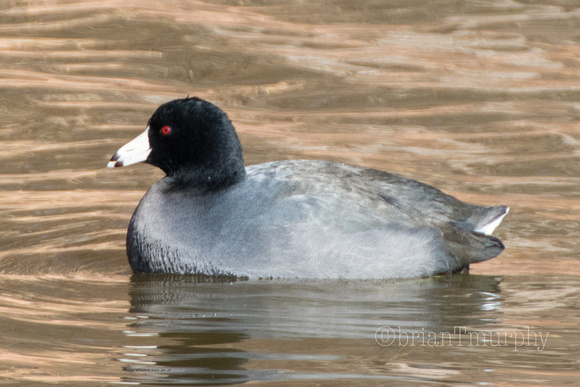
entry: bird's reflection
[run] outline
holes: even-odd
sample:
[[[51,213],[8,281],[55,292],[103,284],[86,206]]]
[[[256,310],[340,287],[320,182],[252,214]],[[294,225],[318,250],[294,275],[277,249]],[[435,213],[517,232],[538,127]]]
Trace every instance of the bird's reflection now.
[[[233,384],[256,380],[281,380],[327,378],[318,372],[313,374],[279,372],[274,369],[260,369],[260,362],[266,360],[285,361],[291,370],[292,361],[311,362],[331,361],[345,358],[345,353],[316,353],[316,349],[303,354],[289,353],[280,345],[281,340],[296,338],[311,340],[330,338],[359,340],[361,346],[377,345],[373,339],[377,328],[384,326],[396,326],[407,331],[426,329],[452,332],[455,326],[488,326],[501,317],[500,280],[492,277],[459,274],[436,278],[392,281],[300,280],[278,281],[233,281],[226,279],[210,281],[190,276],[170,275],[141,275],[133,277],[130,290],[131,306],[125,334],[132,344],[125,346],[121,360],[127,373],[124,382],[150,384],[180,384],[184,385]],[[244,341],[262,339],[263,350],[244,350]],[[365,377],[345,371],[351,377]],[[341,376],[333,372],[333,378]]]
[[[191,384],[233,384],[247,381],[248,377],[242,366],[249,360],[244,356],[245,351],[233,348],[216,348],[215,346],[240,342],[250,337],[248,334],[230,329],[230,325],[235,327],[234,318],[219,315],[198,304],[199,298],[204,296],[196,286],[208,280],[191,276],[181,276],[163,275],[161,276],[133,276],[130,294],[132,305],[130,311],[132,322],[128,324],[127,335],[146,342],[126,349],[125,359],[121,359],[126,363],[124,370],[132,372],[126,381],[146,383]],[[209,281],[215,285],[223,281]],[[150,341],[157,344],[149,345]]]

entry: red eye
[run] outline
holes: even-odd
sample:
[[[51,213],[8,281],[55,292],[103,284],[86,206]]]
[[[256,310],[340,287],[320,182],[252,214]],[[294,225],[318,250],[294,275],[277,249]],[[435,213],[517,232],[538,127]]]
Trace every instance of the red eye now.
[[[161,133],[164,135],[169,135],[171,132],[171,127],[167,126],[163,126],[161,130]]]

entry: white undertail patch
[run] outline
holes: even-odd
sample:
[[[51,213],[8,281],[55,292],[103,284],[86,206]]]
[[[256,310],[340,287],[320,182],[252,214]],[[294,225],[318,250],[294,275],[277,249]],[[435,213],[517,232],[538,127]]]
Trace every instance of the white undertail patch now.
[[[508,213],[509,211],[509,207],[506,207],[506,209],[504,213],[496,218],[492,221],[474,230],[478,232],[482,233],[486,235],[491,235],[494,230],[500,225],[503,219]]]

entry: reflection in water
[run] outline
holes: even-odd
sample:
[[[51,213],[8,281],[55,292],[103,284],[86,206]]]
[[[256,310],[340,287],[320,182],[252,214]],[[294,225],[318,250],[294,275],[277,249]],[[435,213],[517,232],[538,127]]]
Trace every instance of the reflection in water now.
[[[573,339],[580,334],[577,322],[580,317],[580,286],[576,277],[507,276],[501,280],[486,276],[462,275],[420,280],[391,281],[261,281],[231,283],[197,283],[190,277],[134,277],[129,284],[126,277],[5,276],[0,277],[0,380],[25,384],[46,383],[77,385],[86,383],[201,384],[252,381],[296,381],[308,387],[338,380],[345,385],[384,385],[385,381],[426,383],[431,382],[471,384],[475,382],[558,385],[570,384],[578,379],[578,349]],[[524,334],[528,332],[550,334],[544,348],[508,336],[519,331]],[[418,334],[436,332],[441,340],[434,344],[422,342]],[[376,337],[376,331],[388,327],[394,330],[394,341],[389,343],[390,336]],[[497,346],[497,335],[508,338],[505,345]],[[538,375],[550,375],[541,383],[536,383]],[[476,337],[473,345],[466,345],[470,337]],[[415,344],[409,343],[410,336],[415,334]],[[491,331],[495,336],[480,336]]]
[[[472,329],[490,329],[501,317],[501,305],[498,280],[493,277],[461,275],[431,279],[403,281],[267,281],[200,283],[193,277],[164,275],[156,276],[139,275],[132,278],[130,320],[125,334],[138,344],[125,346],[127,352],[121,361],[126,363],[125,370],[132,374],[124,380],[151,383],[193,384],[214,384],[237,383],[254,380],[355,379],[393,379],[392,374],[372,371],[362,368],[341,369],[345,356],[316,353],[317,342],[332,340],[357,343],[360,347],[380,348],[374,339],[377,329],[387,326],[405,334],[424,331],[449,332],[455,338],[456,326]],[[312,348],[305,352],[297,352],[285,343],[289,338],[308,339]],[[266,366],[275,363],[300,364],[303,371],[283,372]],[[410,374],[399,376],[404,380],[423,380]],[[259,342],[270,342],[266,348],[260,348]],[[328,364],[323,371],[319,369],[319,363]]]

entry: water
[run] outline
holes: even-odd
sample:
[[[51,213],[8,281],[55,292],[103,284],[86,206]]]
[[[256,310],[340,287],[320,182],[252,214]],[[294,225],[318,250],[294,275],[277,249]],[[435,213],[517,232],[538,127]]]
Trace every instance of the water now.
[[[548,385],[578,384],[579,375],[580,267],[578,263],[580,221],[579,140],[580,101],[579,44],[580,8],[577,1],[410,2],[339,1],[279,2],[219,1],[132,2],[6,1],[0,4],[0,305],[0,380],[6,384],[220,384],[249,382],[291,385],[475,384]],[[283,159],[309,158],[342,161],[396,172],[434,185],[470,203],[510,205],[511,212],[495,234],[506,242],[507,251],[493,260],[473,266],[470,275],[399,281],[255,281],[231,283],[198,283],[182,276],[132,277],[124,254],[124,237],[130,215],[146,189],[162,175],[147,164],[112,170],[104,168],[114,150],[141,132],[157,104],[190,94],[211,100],[226,110],[240,133],[247,164]]]

